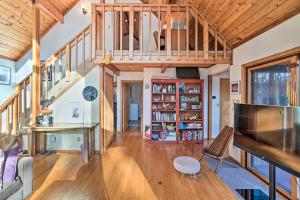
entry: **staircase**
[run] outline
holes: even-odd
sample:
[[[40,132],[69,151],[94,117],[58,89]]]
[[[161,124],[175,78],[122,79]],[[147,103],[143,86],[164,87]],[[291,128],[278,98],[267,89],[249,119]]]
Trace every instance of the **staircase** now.
[[[40,66],[41,80],[40,79],[41,87],[41,100],[48,99],[53,96],[54,96],[56,100],[61,96],[97,65],[91,61],[91,26],[89,26],[73,38],[66,44],[51,56]],[[32,82],[30,74],[17,84],[14,94],[1,105],[0,106],[0,134],[18,134],[18,126],[30,123],[31,119],[31,84]]]

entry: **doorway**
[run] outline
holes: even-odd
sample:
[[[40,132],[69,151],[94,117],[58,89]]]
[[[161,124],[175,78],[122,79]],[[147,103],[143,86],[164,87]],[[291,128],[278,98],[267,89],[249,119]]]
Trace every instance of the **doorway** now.
[[[209,81],[209,86],[211,90],[210,94],[209,95],[209,107],[210,105],[209,112],[209,130],[210,130],[208,139],[213,139],[217,137],[220,132],[224,127],[224,126],[229,125],[230,121],[230,82],[229,75],[230,77],[229,70],[220,74],[212,75],[211,77],[211,81]]]
[[[136,127],[140,128],[142,127],[143,115],[143,82],[141,81],[122,81],[122,131],[125,132],[128,128],[132,127]]]

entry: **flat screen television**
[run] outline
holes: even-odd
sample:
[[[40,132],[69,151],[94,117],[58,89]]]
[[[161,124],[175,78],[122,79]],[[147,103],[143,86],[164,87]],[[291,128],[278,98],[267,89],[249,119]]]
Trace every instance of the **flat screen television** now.
[[[290,172],[296,176],[300,177],[300,107],[295,107],[273,106],[264,105],[234,104],[234,145],[279,167],[286,171]]]

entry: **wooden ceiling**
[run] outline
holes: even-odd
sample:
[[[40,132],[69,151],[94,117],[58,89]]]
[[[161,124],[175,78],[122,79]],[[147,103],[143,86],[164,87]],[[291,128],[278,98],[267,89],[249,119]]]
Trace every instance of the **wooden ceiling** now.
[[[1,57],[13,60],[17,60],[28,51],[31,46],[32,28],[32,0],[0,0],[0,57]],[[63,15],[78,2],[78,0],[49,0]],[[57,21],[42,10],[41,13],[41,26],[40,28],[42,37]]]
[[[144,3],[158,4],[159,3],[171,3],[184,4],[189,3],[195,6],[202,15],[206,17],[211,25],[213,25],[225,38],[233,48],[234,48],[246,42],[251,39],[299,13],[300,13],[300,0],[187,0],[144,0]]]

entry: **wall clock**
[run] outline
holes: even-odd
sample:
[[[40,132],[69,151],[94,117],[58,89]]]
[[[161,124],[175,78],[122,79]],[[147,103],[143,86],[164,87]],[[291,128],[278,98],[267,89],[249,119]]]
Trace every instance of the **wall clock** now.
[[[93,101],[97,98],[98,94],[98,92],[96,88],[92,86],[88,86],[86,87],[85,87],[82,93],[83,96],[86,101]]]

